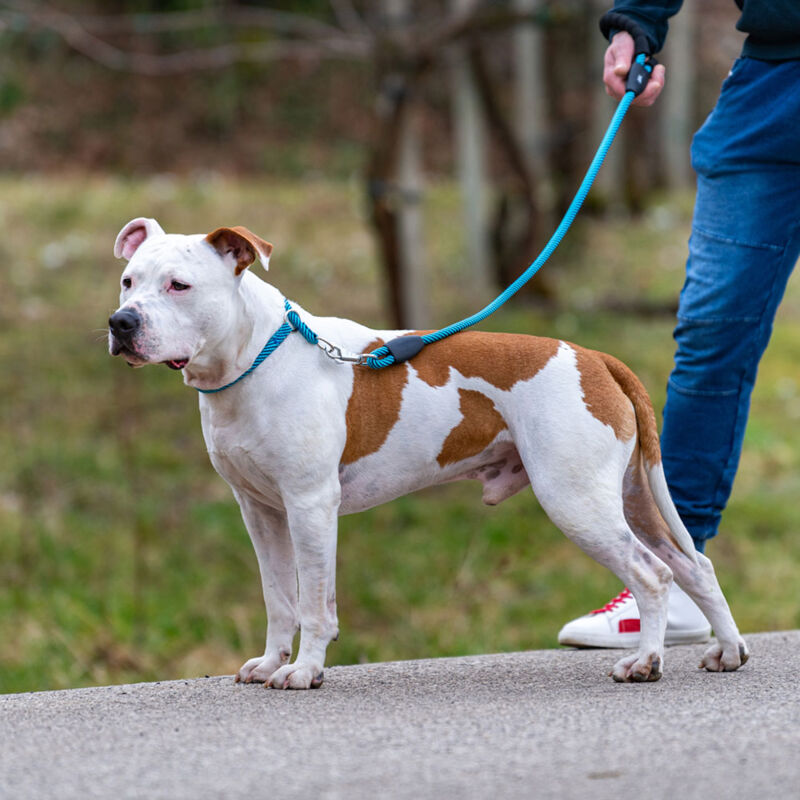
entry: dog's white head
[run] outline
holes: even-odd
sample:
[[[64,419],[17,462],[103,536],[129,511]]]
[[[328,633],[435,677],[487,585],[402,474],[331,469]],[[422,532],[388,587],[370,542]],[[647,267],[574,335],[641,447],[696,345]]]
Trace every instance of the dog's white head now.
[[[166,234],[155,219],[136,218],[125,225],[117,237],[114,249],[115,257],[128,259],[128,264],[121,277],[120,308],[109,318],[109,349],[112,355],[122,355],[130,365],[139,366],[150,363],[163,363],[174,369],[182,369],[208,346],[213,347],[229,333],[242,277],[246,269],[258,258],[267,269],[273,246],[243,227],[219,228],[207,235],[188,235]]]

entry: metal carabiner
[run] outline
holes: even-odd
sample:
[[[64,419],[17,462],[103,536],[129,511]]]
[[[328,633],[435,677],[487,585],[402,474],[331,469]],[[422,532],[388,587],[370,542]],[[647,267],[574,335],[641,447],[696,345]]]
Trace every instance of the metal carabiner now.
[[[350,363],[362,366],[368,366],[370,354],[357,354],[343,351],[342,348],[325,339],[309,329],[301,320],[298,313],[287,299],[285,301],[284,322],[293,329],[301,332],[308,342],[315,344],[332,360],[340,364]],[[295,324],[289,316],[294,313],[299,323]]]
[[[338,346],[317,335],[317,344],[324,353],[331,359],[340,364],[349,363],[360,365],[367,365],[367,354],[358,354],[345,352]]]

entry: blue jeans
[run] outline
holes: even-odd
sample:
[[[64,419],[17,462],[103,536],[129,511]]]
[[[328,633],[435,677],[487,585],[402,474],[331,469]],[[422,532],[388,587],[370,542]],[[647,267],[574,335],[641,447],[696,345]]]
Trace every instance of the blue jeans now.
[[[716,107],[696,135],[692,145],[692,163],[697,175],[697,195],[684,285],[679,302],[675,364],[668,383],[662,438],[664,468],[675,503],[699,550],[716,533],[737,469],[758,364],[771,334],[774,317],[800,250],[800,61],[771,62],[739,58],[724,85]]]

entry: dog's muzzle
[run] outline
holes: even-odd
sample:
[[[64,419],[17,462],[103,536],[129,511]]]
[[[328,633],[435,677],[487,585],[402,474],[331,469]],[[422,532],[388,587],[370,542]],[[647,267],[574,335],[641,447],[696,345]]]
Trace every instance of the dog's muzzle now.
[[[109,318],[109,329],[113,337],[115,354],[124,349],[133,350],[132,345],[134,337],[141,327],[142,323],[142,318],[135,309],[120,309]]]

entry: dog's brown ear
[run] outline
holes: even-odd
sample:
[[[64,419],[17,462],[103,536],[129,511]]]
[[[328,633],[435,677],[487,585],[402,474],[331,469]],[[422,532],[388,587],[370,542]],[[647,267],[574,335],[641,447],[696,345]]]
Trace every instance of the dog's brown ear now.
[[[238,276],[258,258],[266,270],[269,264],[269,259],[274,246],[240,225],[233,227],[221,227],[208,234],[205,238],[223,258],[230,258],[235,266],[235,274]]]

